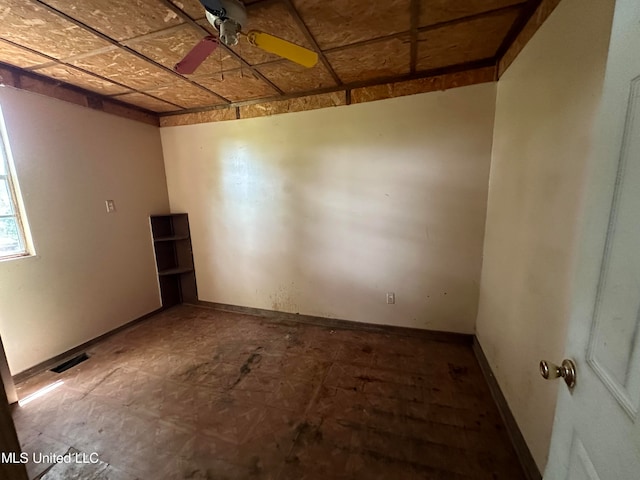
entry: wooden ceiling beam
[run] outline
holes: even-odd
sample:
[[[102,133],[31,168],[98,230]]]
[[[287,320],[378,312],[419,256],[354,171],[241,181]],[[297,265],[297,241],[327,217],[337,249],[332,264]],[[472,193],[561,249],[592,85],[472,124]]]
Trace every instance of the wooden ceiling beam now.
[[[264,4],[275,3],[279,1],[280,0],[244,0],[243,2],[247,8],[258,5]]]
[[[521,13],[508,32],[496,53],[496,61],[498,63],[519,35],[542,2],[542,0],[528,0],[524,5]]]
[[[48,55],[25,46],[18,44],[11,40],[3,38],[0,38],[0,43],[4,43],[11,46],[24,50],[42,57],[45,57],[48,61],[48,62],[31,67],[22,68],[25,70],[29,70],[32,68],[38,68],[42,66],[50,66],[58,62],[56,59]]]
[[[185,26],[182,24],[178,24],[158,30],[141,35],[121,41],[120,44],[128,46],[138,43],[142,41],[150,40],[167,34],[173,31],[178,31]]]
[[[286,5],[294,19],[297,25],[318,55],[320,60],[327,70],[328,70],[334,81],[338,85],[342,85],[342,81],[333,68],[322,51],[315,38],[300,15],[292,0],[282,0]]]
[[[36,51],[28,47],[23,46],[6,39],[0,38],[0,41],[50,59],[49,62],[25,68],[20,68],[20,70],[28,71],[36,73],[41,69],[57,66],[66,66],[82,72],[103,81],[119,86],[129,91],[124,93],[141,93],[179,108],[185,108],[174,103],[144,92],[143,90],[139,90],[123,84],[110,78],[106,77],[100,75],[69,63],[70,61],[106,52],[116,48],[114,45],[90,52],[69,57],[63,60],[58,60],[45,54]],[[104,98],[109,98],[115,95],[107,95],[94,93]],[[50,77],[54,81],[58,81],[56,78]]]
[[[71,65],[70,61],[71,62],[110,52],[118,48],[117,46],[111,45],[99,49],[70,56],[59,59],[55,59],[51,62],[27,68],[27,70],[36,70],[40,69],[45,68],[59,64]]]
[[[541,0],[533,12],[529,15],[519,31],[513,35],[513,40],[507,45],[506,44],[496,53],[496,62],[497,66],[496,75],[496,80],[498,80],[508,68],[541,26],[547,19],[562,0]]]
[[[357,47],[365,46],[388,40],[395,39],[406,39],[407,42],[410,42],[411,32],[409,31],[405,31],[396,33],[373,38],[365,40],[358,41],[353,43],[330,48],[331,49],[324,50],[324,54],[330,53],[334,53],[350,49],[350,48]]]
[[[485,18],[493,15],[497,15],[521,9],[524,4],[520,3],[491,10],[459,18],[417,28],[417,33],[421,33],[446,27],[454,26],[460,24]],[[365,40],[324,50],[324,53],[334,53],[354,47],[364,46],[396,38],[405,38],[411,42],[412,30],[405,31],[370,39]]]
[[[489,67],[496,67],[495,60],[493,57],[480,60],[474,61],[412,73],[356,82],[346,83],[340,86],[327,87],[303,92],[299,92],[277,96],[266,97],[244,101],[234,102],[230,105],[225,105],[187,109],[180,111],[159,113],[160,117],[194,113],[259,104],[269,102],[287,100],[303,97],[351,90],[361,88],[420,79],[437,76],[457,73]]]
[[[282,1],[280,0],[262,0],[246,1],[246,0],[242,3],[244,3],[249,13],[252,9],[257,8],[263,6],[267,6],[273,4],[279,3]]]
[[[54,98],[97,110],[153,125],[159,125],[158,116],[155,112],[92,92],[86,89],[31,72],[6,64],[0,63],[0,72],[8,72],[12,78],[3,78],[4,83],[15,88],[45,95]],[[116,108],[108,108],[112,105]]]
[[[410,20],[411,24],[410,33],[411,37],[410,38],[411,43],[410,48],[410,73],[415,73],[416,72],[418,48],[418,33],[420,10],[420,0],[411,0],[410,9]]]
[[[303,92],[285,93],[257,69],[262,65],[286,62],[282,59],[274,60],[257,65],[251,65],[240,55],[225,45],[220,46],[228,55],[238,61],[241,69],[245,69],[274,90],[278,94],[256,99],[235,102],[198,83],[193,79],[185,77],[130,47],[136,43],[188,25],[204,35],[212,34],[206,25],[194,19],[169,0],[158,0],[165,6],[179,16],[183,23],[126,40],[118,41],[48,4],[46,0],[30,0],[34,3],[105,41],[110,46],[62,59],[56,59],[18,44],[14,45],[42,56],[45,63],[20,70],[26,73],[57,65],[68,67],[101,80],[127,89],[127,93],[139,93],[174,106],[177,110],[152,115],[166,116],[236,108],[268,102],[288,100],[303,97],[345,91],[348,98],[351,90],[468,71],[474,69],[492,67],[498,72],[501,60],[511,56],[512,50],[525,29],[537,10],[541,5],[561,0],[523,0],[519,3],[446,21],[420,27],[420,0],[410,0],[410,28],[406,31],[370,39],[328,49],[323,51],[294,4],[293,0],[258,0],[250,3],[245,0],[248,10],[271,4],[284,4],[297,26],[323,63],[337,85]],[[417,71],[419,33],[449,27],[513,11],[520,12],[493,57],[437,69]],[[145,89],[136,89],[74,65],[70,62],[115,49],[120,49],[151,65],[155,66],[221,99],[226,104],[206,107],[186,108],[145,92]],[[329,62],[326,54],[385,41],[391,39],[400,39],[410,44],[410,73],[362,81],[343,83]],[[119,109],[129,104],[112,99],[113,95],[102,95],[53,79],[49,81],[37,80],[47,84],[50,91],[56,85],[68,92],[77,91],[85,92],[86,102],[80,94],[67,94],[71,98],[79,98],[82,100],[69,100],[100,110],[103,101],[120,104]],[[147,108],[128,106],[136,111],[152,114]],[[32,85],[35,80],[28,78],[27,84]],[[37,77],[46,78],[38,74],[33,74]],[[64,93],[57,97],[63,99]]]
[[[163,70],[174,76],[190,83],[195,87],[214,95],[225,103],[229,104],[230,100],[220,95],[213,91],[206,88],[179,74],[173,70],[147,57],[133,49],[102,33],[90,26],[49,5],[42,0],[30,0],[52,13],[77,26],[91,33],[105,41]],[[174,5],[170,2],[166,2],[172,5]],[[178,11],[182,12],[179,8]]]
[[[446,27],[452,26],[493,16],[504,14],[522,9],[526,4],[526,0],[525,0],[518,3],[482,12],[437,23],[430,25],[428,25],[418,28],[418,32],[421,33]]]
[[[229,47],[220,42],[219,48],[223,48],[228,54],[238,61],[239,61],[242,67],[252,72],[252,74],[267,84],[280,94],[284,93],[283,91],[235,52]],[[160,0],[165,6],[180,16],[184,21],[192,26],[202,33],[208,36],[210,32],[169,0]]]
[[[58,65],[61,66],[67,66],[99,79],[113,84],[129,90],[125,92],[108,95],[96,93],[94,94],[106,99],[121,95],[132,93],[140,93],[173,106],[180,109],[184,109],[185,108],[165,99],[147,93],[143,90],[133,88],[112,79],[100,75],[80,67],[61,62],[59,62],[52,65],[48,64],[45,66],[41,66],[25,70],[41,75],[38,71],[40,69]],[[51,79],[60,82],[60,81],[52,77],[46,77]],[[154,87],[149,89],[151,90],[157,88]]]

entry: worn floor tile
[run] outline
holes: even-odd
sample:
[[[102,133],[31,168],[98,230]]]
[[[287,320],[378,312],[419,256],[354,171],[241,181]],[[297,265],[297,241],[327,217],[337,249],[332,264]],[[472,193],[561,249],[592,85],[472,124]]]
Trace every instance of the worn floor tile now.
[[[21,443],[28,454],[73,452],[97,453],[99,464],[28,464],[30,479],[43,474],[45,480],[127,480],[242,479],[275,480],[355,479],[434,480],[494,479],[517,480],[524,477],[470,346],[393,333],[358,330],[341,330],[179,305],[88,348],[90,359],[61,374],[46,371],[17,386],[21,398],[55,382],[65,382],[57,389],[12,413]]]

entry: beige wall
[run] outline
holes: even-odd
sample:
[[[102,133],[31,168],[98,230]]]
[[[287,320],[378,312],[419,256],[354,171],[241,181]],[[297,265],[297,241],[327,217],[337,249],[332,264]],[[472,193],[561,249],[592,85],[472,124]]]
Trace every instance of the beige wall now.
[[[472,333],[476,316],[495,99],[495,84],[487,84],[358,105],[263,118],[161,129],[171,208],[190,214],[199,296],[201,300],[365,322]],[[386,292],[396,292],[396,305],[386,305]]]
[[[12,373],[17,373],[149,312],[160,305],[148,219],[148,214],[168,211],[168,206],[161,147],[158,128],[138,123],[41,96],[8,88],[0,88],[0,101],[4,114],[12,151],[37,254],[30,258],[0,262],[0,331]],[[105,199],[116,200],[117,214],[106,214]]]
[[[495,127],[477,335],[510,406],[539,467],[543,471],[546,462],[559,382],[544,382],[538,372],[538,362],[543,359],[559,363],[563,357],[567,330],[571,272],[579,207],[592,135],[592,126],[601,93],[614,0],[563,0],[498,83]]]

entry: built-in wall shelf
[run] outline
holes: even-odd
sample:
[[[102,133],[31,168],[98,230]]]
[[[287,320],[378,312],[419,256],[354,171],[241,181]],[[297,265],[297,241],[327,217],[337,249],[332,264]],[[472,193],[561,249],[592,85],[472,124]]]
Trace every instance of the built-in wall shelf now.
[[[154,242],[166,242],[182,240],[186,240],[190,238],[188,235],[178,235],[174,236],[164,237],[158,238],[154,238]]]
[[[180,268],[176,268],[159,271],[158,270],[158,275],[161,276],[173,275],[187,273],[192,272],[195,270],[192,268],[187,267],[184,267]]]
[[[180,303],[195,303],[197,299],[197,291],[190,236],[189,222],[187,213],[156,215],[150,216],[150,221],[154,247],[157,271],[163,307],[167,308]]]

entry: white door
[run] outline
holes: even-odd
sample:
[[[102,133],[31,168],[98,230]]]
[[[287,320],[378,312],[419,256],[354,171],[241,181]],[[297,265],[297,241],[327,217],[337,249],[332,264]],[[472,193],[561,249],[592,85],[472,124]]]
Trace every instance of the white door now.
[[[544,476],[545,480],[640,480],[640,123],[640,0],[617,0],[601,109],[598,119],[594,155],[590,162],[584,204],[585,213],[577,246],[570,329],[565,355],[575,361],[577,368],[577,383],[572,393],[563,385],[560,390],[548,463]],[[559,363],[561,359],[546,359]]]

